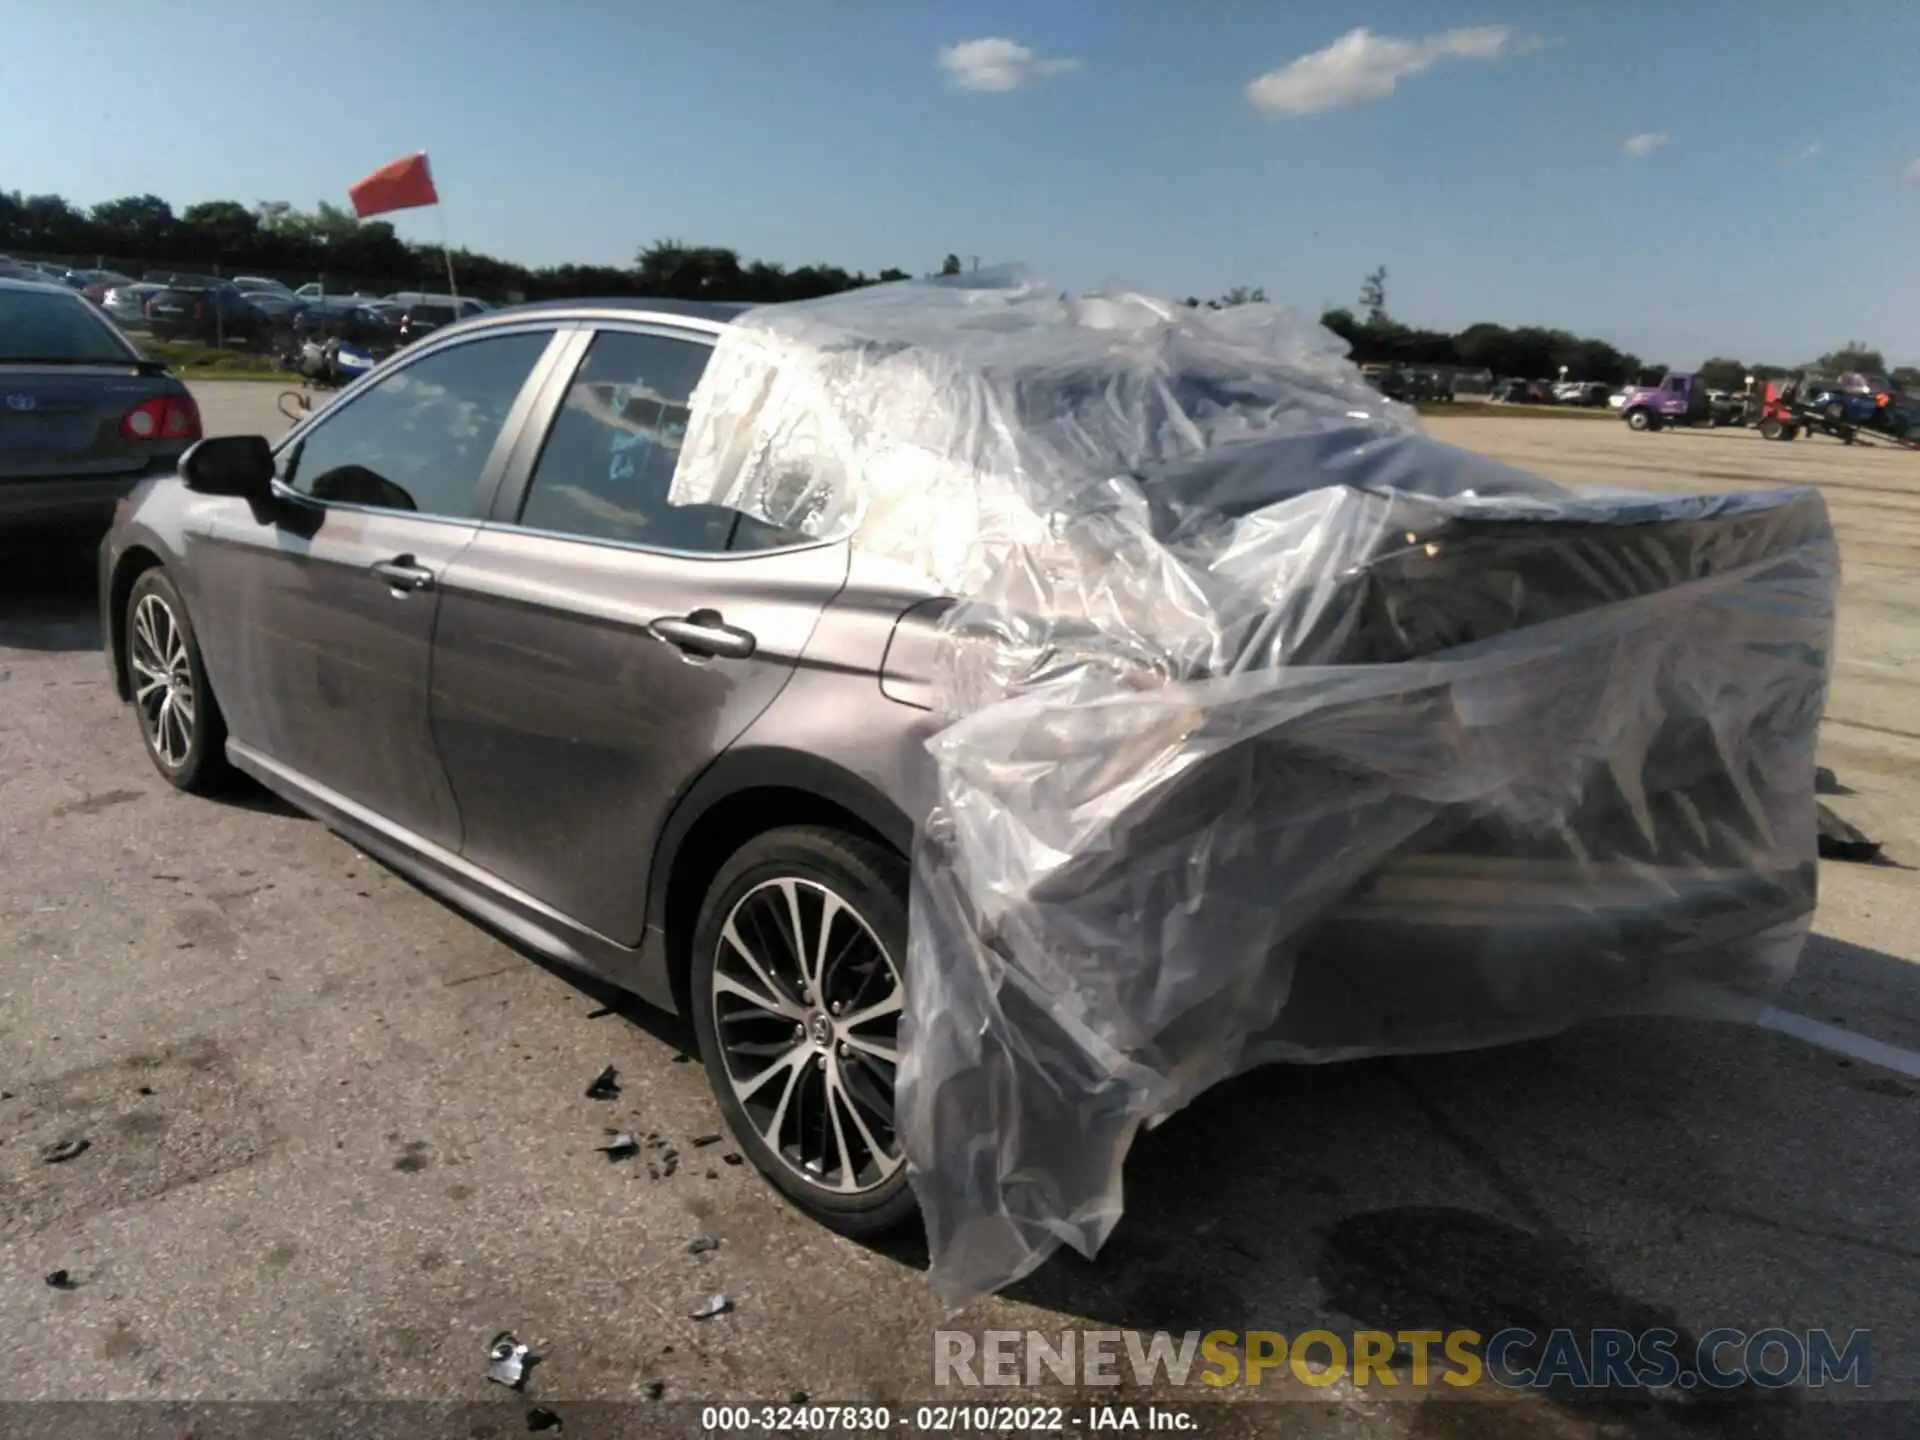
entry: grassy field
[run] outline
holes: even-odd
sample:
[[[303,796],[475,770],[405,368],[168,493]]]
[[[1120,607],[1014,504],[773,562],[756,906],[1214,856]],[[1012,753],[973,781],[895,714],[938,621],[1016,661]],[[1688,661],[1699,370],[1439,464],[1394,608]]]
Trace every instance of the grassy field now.
[[[160,340],[142,336],[136,342],[149,357],[164,362],[173,373],[186,380],[274,380],[296,384],[298,377],[275,369],[272,357],[265,354],[213,347],[197,341],[180,339]]]

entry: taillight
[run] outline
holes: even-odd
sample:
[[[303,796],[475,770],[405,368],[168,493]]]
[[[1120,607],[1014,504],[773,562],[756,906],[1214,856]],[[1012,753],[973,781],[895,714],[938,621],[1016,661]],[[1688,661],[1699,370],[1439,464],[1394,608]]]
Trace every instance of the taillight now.
[[[143,402],[127,412],[120,425],[120,434],[125,438],[138,441],[181,440],[195,440],[201,437],[201,419],[195,402],[189,396],[159,396]]]

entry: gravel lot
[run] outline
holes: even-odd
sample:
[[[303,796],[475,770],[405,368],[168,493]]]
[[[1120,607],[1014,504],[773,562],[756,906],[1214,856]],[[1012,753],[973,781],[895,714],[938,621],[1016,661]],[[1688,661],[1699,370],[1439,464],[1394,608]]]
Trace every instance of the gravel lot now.
[[[219,805],[175,796],[152,774],[98,656],[89,557],[47,552],[0,561],[0,1279],[0,1399],[438,1399],[493,1403],[510,1433],[524,1404],[483,1378],[488,1337],[511,1328],[546,1357],[528,1390],[540,1402],[673,1399],[898,1401],[931,1396],[931,1332],[941,1320],[911,1253],[840,1241],[791,1213],[753,1173],[692,1140],[720,1123],[677,1025],[546,970],[274,801]],[[1503,1324],[1871,1328],[1876,1392],[1920,1396],[1920,1214],[1914,1205],[1919,1082],[1767,1030],[1651,1021],[1595,1026],[1552,1041],[1463,1056],[1262,1072],[1220,1089],[1135,1147],[1124,1222],[1096,1265],[1067,1258],[954,1322],[966,1328],[1350,1329]],[[1856,793],[1835,802],[1898,863],[1826,867],[1818,932],[1785,1007],[1839,1029],[1920,1051],[1920,704],[1920,456],[1717,432],[1638,435],[1592,420],[1436,420],[1438,435],[1565,480],[1677,489],[1813,482],[1834,506],[1847,561],[1839,668],[1823,756]],[[1465,1435],[1442,1400],[1387,1405],[1286,1383],[1268,1429],[1374,1435]],[[1795,1401],[1730,1410],[1706,1434],[1902,1433],[1912,1411]],[[1498,1433],[1570,1435],[1665,1427],[1666,1421],[1520,1399]],[[273,385],[196,386],[210,430],[281,432]],[[591,1150],[607,1125],[658,1133],[680,1149],[679,1173],[661,1181]],[[596,1104],[581,1092],[604,1065],[619,1066],[622,1095]],[[43,1164],[42,1146],[78,1134],[92,1147],[65,1165]],[[715,1290],[734,1299],[732,1314],[698,1323],[687,1312]],[[79,1282],[64,1292],[42,1282],[56,1268]]]

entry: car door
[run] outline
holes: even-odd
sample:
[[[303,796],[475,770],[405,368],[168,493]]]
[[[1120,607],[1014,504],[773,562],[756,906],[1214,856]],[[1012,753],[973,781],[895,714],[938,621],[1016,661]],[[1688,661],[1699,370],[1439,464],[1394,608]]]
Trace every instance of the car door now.
[[[723,507],[667,505],[691,394],[710,354],[710,337],[669,328],[608,328],[579,335],[580,361],[559,367],[536,411],[547,423],[528,431],[495,500],[494,515],[444,571],[431,697],[435,735],[464,822],[463,857],[524,893],[614,941],[635,945],[643,934],[648,861],[657,834],[681,789],[760,715],[791,677],[822,610],[847,578],[847,548],[776,530]]]
[[[426,841],[457,850],[458,813],[434,748],[428,707],[428,670],[441,573],[469,541],[537,386],[530,381],[565,339],[552,325],[489,333],[427,351],[334,404],[280,448],[276,505],[227,513],[215,525],[197,567],[204,648],[233,740],[306,785],[367,808]]]

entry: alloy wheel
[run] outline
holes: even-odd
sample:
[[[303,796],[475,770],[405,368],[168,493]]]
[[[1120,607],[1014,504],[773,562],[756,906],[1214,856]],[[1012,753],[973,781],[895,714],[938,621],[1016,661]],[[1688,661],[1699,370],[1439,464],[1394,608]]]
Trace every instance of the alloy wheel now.
[[[134,610],[129,656],[135,699],[148,740],[158,758],[171,769],[178,769],[187,763],[193,742],[196,706],[192,672],[186,640],[174,611],[160,595],[150,593],[142,596]]]
[[[739,899],[725,919],[711,971],[714,1025],[728,1082],[749,1123],[780,1163],[810,1185],[844,1196],[859,1196],[886,1184],[904,1164],[895,1125],[894,1090],[898,1065],[898,1028],[904,993],[899,966],[864,918],[841,896],[817,881],[795,877],[766,880]]]

